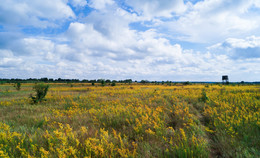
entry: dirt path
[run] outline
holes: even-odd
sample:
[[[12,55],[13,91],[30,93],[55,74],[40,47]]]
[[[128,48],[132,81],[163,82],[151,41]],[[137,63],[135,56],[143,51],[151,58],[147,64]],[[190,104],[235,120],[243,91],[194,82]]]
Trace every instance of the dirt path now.
[[[215,137],[214,133],[207,132],[205,129],[208,128],[208,125],[210,122],[209,118],[207,117],[203,114],[205,105],[205,104],[200,102],[196,104],[191,104],[191,106],[195,109],[193,109],[195,114],[199,121],[202,127],[202,129],[205,133],[205,139],[208,141],[210,149],[209,147],[209,151],[210,153],[209,157],[211,158],[215,158],[222,157],[222,155],[219,149],[216,145],[216,141],[215,143],[214,138]]]

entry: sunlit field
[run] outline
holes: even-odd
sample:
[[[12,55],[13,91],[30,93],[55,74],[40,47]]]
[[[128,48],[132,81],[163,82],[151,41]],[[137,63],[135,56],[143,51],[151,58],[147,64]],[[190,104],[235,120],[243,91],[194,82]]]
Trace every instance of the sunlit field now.
[[[186,85],[178,84],[166,85],[138,84],[140,83],[108,85],[104,86],[79,83],[65,84],[51,83],[45,101],[32,105],[29,96],[34,93],[32,88],[34,84],[26,84],[22,83],[20,91],[16,90],[12,84],[0,84],[0,157],[204,157],[260,157],[260,85],[220,85],[202,84]]]

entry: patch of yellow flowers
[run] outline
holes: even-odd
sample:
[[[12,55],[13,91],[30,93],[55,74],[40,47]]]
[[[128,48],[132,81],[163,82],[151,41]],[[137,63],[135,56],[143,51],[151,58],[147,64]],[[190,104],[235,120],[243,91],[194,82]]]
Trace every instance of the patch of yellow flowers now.
[[[58,86],[50,90],[50,94],[46,96],[49,107],[49,113],[45,115],[44,121],[46,125],[34,133],[19,133],[14,131],[6,124],[0,122],[0,157],[208,157],[210,153],[209,137],[214,133],[217,137],[220,132],[234,141],[247,134],[253,134],[245,128],[252,128],[256,129],[260,127],[259,87],[247,86],[231,86],[223,87],[216,85],[209,87],[202,85],[174,86],[158,85],[124,85],[112,87],[88,87],[77,85],[77,87]],[[205,89],[209,99],[205,103],[199,101],[202,89]],[[0,106],[11,106],[18,103],[15,101],[0,101]]]

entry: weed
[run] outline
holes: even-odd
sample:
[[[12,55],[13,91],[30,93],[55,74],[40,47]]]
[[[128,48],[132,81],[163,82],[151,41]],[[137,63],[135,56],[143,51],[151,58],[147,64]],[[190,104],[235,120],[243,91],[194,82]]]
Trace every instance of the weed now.
[[[210,99],[208,97],[205,89],[203,89],[201,93],[201,98],[200,96],[199,101],[204,102],[204,103]]]

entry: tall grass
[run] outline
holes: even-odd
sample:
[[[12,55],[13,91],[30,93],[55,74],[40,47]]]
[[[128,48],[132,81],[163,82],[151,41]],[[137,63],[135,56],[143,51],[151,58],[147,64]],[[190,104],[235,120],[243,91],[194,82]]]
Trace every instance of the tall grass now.
[[[31,106],[28,94],[32,92],[32,84],[23,84],[23,89],[17,91],[10,85],[5,84],[0,85],[0,89],[10,88],[9,95],[0,99],[0,157],[218,157],[258,157],[260,149],[260,129],[259,112],[260,100],[259,87],[251,86],[221,86],[213,85],[206,87],[202,85],[169,86],[165,85],[137,85],[95,86],[88,84],[75,84],[71,86],[67,84],[51,84],[48,93],[45,97],[45,101]]]

